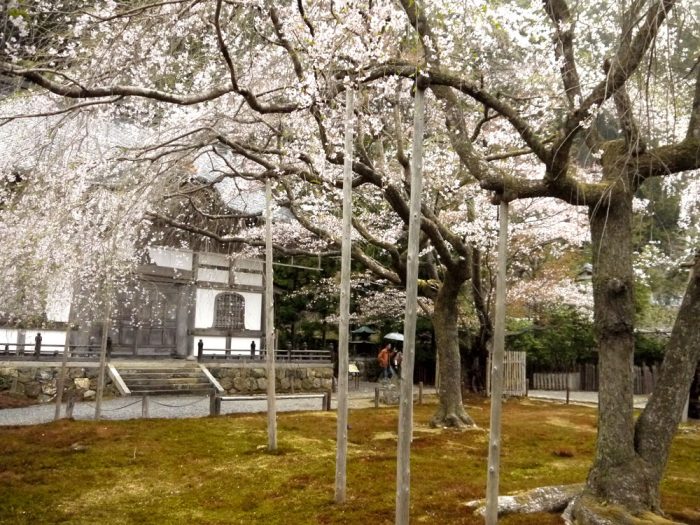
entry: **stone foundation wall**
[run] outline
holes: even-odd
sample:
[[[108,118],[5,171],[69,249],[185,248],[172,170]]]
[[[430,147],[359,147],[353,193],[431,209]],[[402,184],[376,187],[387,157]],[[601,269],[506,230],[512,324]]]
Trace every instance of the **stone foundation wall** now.
[[[54,400],[57,390],[57,385],[60,368],[54,367],[5,367],[0,367],[0,392],[6,392],[36,400],[40,402],[49,402]],[[69,367],[66,371],[66,375],[64,395],[65,400],[72,395],[77,400],[93,400],[96,396],[98,368]],[[104,396],[111,396],[117,395],[117,391],[106,373]]]
[[[55,400],[60,367],[43,365],[25,366],[21,365],[13,366],[0,365],[0,392],[7,392],[42,402],[50,402]],[[281,364],[276,367],[276,390],[281,393],[326,392],[332,388],[332,366],[314,366],[304,365],[300,366]],[[212,365],[207,367],[228,394],[265,394],[267,389],[266,371],[264,367],[253,367]],[[76,401],[94,400],[96,394],[98,367],[68,367],[65,381],[64,400],[73,395]],[[106,372],[104,397],[112,397],[120,395]]]
[[[320,392],[328,392],[332,387],[332,366],[300,367],[278,366],[275,373],[276,383],[276,391],[281,393]],[[267,377],[265,368],[261,367],[254,368],[232,367],[219,367],[215,366],[207,366],[213,376],[217,379],[227,394],[265,394],[267,389]]]

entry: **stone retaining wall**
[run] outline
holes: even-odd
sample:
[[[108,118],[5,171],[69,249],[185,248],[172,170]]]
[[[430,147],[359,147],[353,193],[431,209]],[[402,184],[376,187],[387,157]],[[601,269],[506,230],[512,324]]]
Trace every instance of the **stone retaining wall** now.
[[[50,366],[33,362],[31,367],[23,365],[11,366],[6,364],[0,365],[0,392],[8,392],[42,402],[52,402],[55,398],[60,366]],[[332,365],[292,365],[284,363],[276,366],[276,390],[281,393],[326,392],[332,388]],[[265,394],[267,389],[266,371],[264,367],[214,365],[206,366],[228,394]],[[96,394],[98,366],[68,366],[67,371],[64,398],[73,395],[77,401],[94,399]],[[106,373],[104,397],[112,397],[120,395]]]
[[[20,396],[36,400],[40,402],[49,402],[54,400],[57,390],[57,384],[60,367],[14,367],[2,366],[0,370],[0,391],[7,392]],[[76,400],[92,400],[96,396],[98,368],[92,367],[68,367],[66,375],[64,397],[74,396]],[[111,380],[107,375],[105,383],[104,396],[113,396],[118,394],[116,387],[112,384]]]
[[[275,372],[276,386],[276,391],[281,393],[320,392],[328,392],[332,387],[332,366],[309,366],[299,367],[284,365],[278,365]],[[228,394],[262,394],[267,392],[267,380],[266,369],[262,367],[237,367],[223,366],[219,367],[215,365],[207,367]]]

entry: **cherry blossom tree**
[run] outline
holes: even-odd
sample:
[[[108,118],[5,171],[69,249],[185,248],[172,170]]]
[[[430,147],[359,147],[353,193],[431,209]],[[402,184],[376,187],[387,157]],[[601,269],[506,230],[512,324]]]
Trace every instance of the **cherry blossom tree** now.
[[[485,190],[494,191],[496,201],[549,197],[588,208],[594,262],[594,311],[601,367],[600,420],[596,457],[583,495],[572,508],[577,521],[584,523],[606,523],[605,511],[597,503],[603,501],[617,505],[634,514],[659,510],[659,485],[668,456],[668,448],[677,425],[698,356],[697,336],[689,331],[688,317],[698,310],[696,276],[691,280],[664,362],[665,376],[636,425],[633,418],[631,365],[633,349],[634,312],[631,231],[632,203],[636,190],[648,179],[700,168],[698,114],[700,94],[700,71],[690,72],[693,60],[686,57],[685,81],[674,79],[684,92],[674,103],[685,106],[685,116],[669,126],[647,119],[642,129],[637,115],[664,101],[654,97],[668,93],[648,92],[633,98],[629,93],[637,88],[635,73],[652,45],[658,46],[664,59],[689,53],[677,30],[672,38],[661,42],[657,37],[664,21],[673,14],[686,21],[681,2],[637,2],[621,7],[616,25],[620,28],[607,57],[600,56],[604,71],[598,73],[578,55],[574,40],[577,16],[564,1],[544,2],[545,13],[551,19],[554,52],[560,72],[561,106],[549,109],[553,118],[549,123],[524,117],[528,104],[512,103],[464,75],[451,73],[443,64],[439,36],[434,22],[407,3],[403,4],[424,44],[424,52],[435,94],[445,101],[455,149]],[[499,173],[484,167],[482,156],[465,137],[465,117],[459,112],[458,92],[464,94],[505,118],[545,169],[536,176]],[[592,116],[602,111],[617,119],[622,136],[617,140],[603,140]],[[582,152],[603,150],[598,170],[586,170],[577,157]],[[601,20],[589,12],[585,22]],[[658,76],[665,82],[672,80],[663,73]],[[530,89],[530,97],[537,97],[537,91]],[[651,441],[657,443],[652,453]]]
[[[573,510],[581,522],[600,523],[596,502],[609,501],[631,512],[659,511],[659,484],[699,347],[688,325],[697,308],[697,289],[691,281],[666,357],[667,376],[635,427],[632,409],[631,363],[634,321],[631,219],[635,194],[646,180],[698,169],[700,92],[690,50],[697,47],[697,22],[689,13],[690,1],[656,0],[569,6],[565,0],[476,2],[466,8],[453,2],[433,2],[421,10],[414,1],[305,2],[271,5],[265,2],[177,1],[138,5],[127,2],[78,2],[64,3],[63,30],[42,41],[42,52],[31,62],[31,24],[47,6],[37,2],[37,11],[12,16],[13,32],[3,52],[0,74],[28,82],[53,95],[51,113],[92,108],[158,131],[142,149],[130,151],[130,161],[153,167],[189,157],[217,159],[212,171],[253,186],[273,176],[276,201],[328,249],[339,246],[340,167],[343,163],[341,94],[350,87],[357,89],[354,197],[360,211],[354,220],[353,258],[377,276],[396,286],[405,284],[405,235],[408,218],[410,118],[413,83],[419,71],[428,81],[419,293],[431,299],[443,380],[435,424],[471,424],[462,404],[457,331],[461,296],[467,288],[479,322],[481,343],[490,338],[486,258],[493,241],[494,212],[477,186],[492,193],[495,201],[521,206],[524,218],[531,203],[550,198],[588,213],[594,266],[593,297],[601,360],[600,425],[596,457],[584,492]],[[550,239],[580,237],[579,212],[567,212],[546,229]],[[150,217],[184,229],[194,229],[153,208]],[[219,242],[242,241],[243,237],[207,233]],[[532,238],[518,232],[524,247]],[[657,452],[649,450],[654,439],[661,444]]]

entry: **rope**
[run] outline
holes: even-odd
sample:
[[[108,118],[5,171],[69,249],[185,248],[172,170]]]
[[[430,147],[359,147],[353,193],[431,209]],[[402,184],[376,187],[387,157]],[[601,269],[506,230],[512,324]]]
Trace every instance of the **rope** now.
[[[149,397],[149,401],[153,403],[164,407],[175,408],[182,408],[192,406],[205,400],[209,400],[209,396],[198,399],[190,403],[179,405],[175,405],[164,403],[163,403],[156,401],[151,397]]]
[[[140,398],[139,400],[135,401],[132,403],[119,407],[110,409],[102,408],[101,407],[101,412],[113,412],[128,408],[141,402]],[[88,403],[86,403],[88,406],[92,408],[96,408],[96,406],[92,404]]]

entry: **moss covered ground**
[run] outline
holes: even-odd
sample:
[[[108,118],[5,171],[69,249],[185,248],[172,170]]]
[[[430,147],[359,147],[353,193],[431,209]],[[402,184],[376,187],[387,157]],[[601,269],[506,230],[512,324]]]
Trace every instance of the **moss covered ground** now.
[[[177,420],[141,420],[98,422],[65,420],[33,427],[0,428],[0,523],[26,524],[358,524],[392,524],[395,493],[397,408],[351,410],[349,433],[347,503],[333,503],[335,463],[335,415],[331,412],[281,413],[278,420],[279,451],[268,453],[265,414]],[[591,460],[595,439],[595,409],[512,399],[504,404],[501,493],[547,485],[583,482]],[[463,503],[485,496],[487,433],[483,430],[460,431],[427,427],[436,405],[416,406],[411,475],[411,523],[444,524],[481,524],[483,520],[468,513]],[[664,510],[679,521],[700,524],[700,424],[684,425],[675,440],[663,490]],[[543,525],[562,523],[557,515],[508,516],[499,523]],[[488,403],[482,398],[468,398],[468,411],[484,430],[488,425]]]

